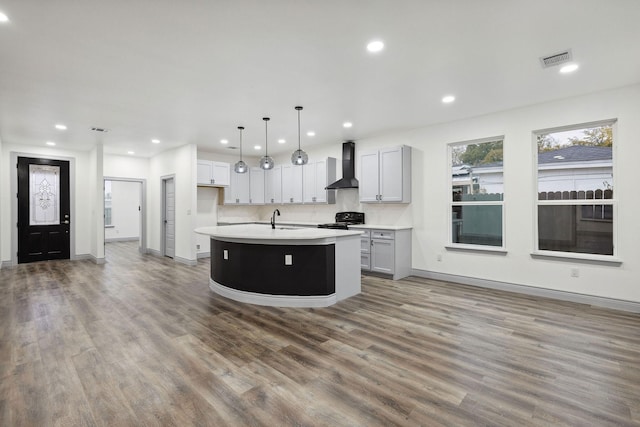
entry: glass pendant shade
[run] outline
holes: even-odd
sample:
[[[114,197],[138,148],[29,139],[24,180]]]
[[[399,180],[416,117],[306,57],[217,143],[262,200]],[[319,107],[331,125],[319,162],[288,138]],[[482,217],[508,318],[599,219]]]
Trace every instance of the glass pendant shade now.
[[[302,150],[300,146],[300,138],[301,140],[300,131],[300,111],[304,108],[301,106],[296,106],[295,108],[298,113],[298,149],[292,154],[291,159],[293,165],[300,165],[298,166],[304,165],[308,163],[308,157],[307,153]]]
[[[263,119],[265,122],[265,154],[260,160],[259,164],[260,168],[264,170],[268,170],[272,169],[275,165],[273,158],[268,155],[268,147],[267,128],[267,124],[270,119],[271,118],[265,117]]]
[[[240,132],[240,160],[234,164],[234,171],[237,173],[246,173],[248,170],[247,164],[242,160],[242,132],[245,128],[239,125],[238,129]]]
[[[234,164],[234,171],[237,173],[246,173],[248,169],[247,165],[244,161],[240,160]]]
[[[304,165],[308,163],[308,157],[307,153],[300,149],[298,149],[292,154],[291,159],[292,163],[295,165]]]
[[[268,170],[272,169],[275,165],[273,158],[269,156],[263,156],[260,160],[260,168],[264,170]]]

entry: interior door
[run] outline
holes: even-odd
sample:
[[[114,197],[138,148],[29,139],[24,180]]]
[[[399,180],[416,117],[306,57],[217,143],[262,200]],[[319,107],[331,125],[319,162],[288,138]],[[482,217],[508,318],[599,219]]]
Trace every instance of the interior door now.
[[[45,260],[64,259],[70,259],[70,222],[69,161],[36,158],[18,157],[18,263],[25,263]]]
[[[175,254],[175,184],[173,178],[164,179],[164,255],[169,257],[174,258]]]

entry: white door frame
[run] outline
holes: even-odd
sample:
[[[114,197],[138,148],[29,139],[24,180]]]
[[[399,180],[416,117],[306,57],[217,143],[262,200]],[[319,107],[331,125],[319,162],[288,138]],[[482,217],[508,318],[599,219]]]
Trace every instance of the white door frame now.
[[[165,249],[166,237],[165,217],[166,211],[166,182],[171,179],[173,180],[174,188],[174,196],[175,198],[176,181],[175,174],[161,176],[161,219],[160,224],[161,230],[160,234],[161,238],[160,245],[160,252],[161,256],[166,256],[166,247]],[[175,228],[174,230],[174,252],[173,259],[177,258],[176,257],[175,252]],[[175,217],[175,211],[174,214]]]
[[[104,196],[104,181],[109,181],[132,182],[139,183],[141,184],[140,203],[140,229],[139,252],[145,254],[148,252],[147,247],[147,229],[146,225],[147,221],[146,216],[146,179],[145,179],[114,177],[106,177],[105,175],[103,182],[103,198]],[[103,205],[103,218],[104,216],[104,203]],[[103,234],[105,233],[104,228],[103,229]],[[105,240],[103,235],[103,243]]]
[[[11,161],[10,165],[16,165],[15,169],[11,168],[14,172],[10,173],[10,181],[11,195],[17,194],[17,167],[18,157],[40,158],[45,159],[61,160],[69,162],[69,189],[71,221],[70,228],[70,259],[75,260],[81,258],[85,260],[86,256],[78,257],[76,253],[75,242],[75,236],[76,230],[75,226],[77,218],[75,200],[75,158],[71,157],[41,154],[37,153],[11,152]],[[13,225],[11,228],[11,249],[10,266],[16,266],[18,262],[17,254],[18,250],[18,201],[17,197],[10,197],[11,202],[11,220]]]

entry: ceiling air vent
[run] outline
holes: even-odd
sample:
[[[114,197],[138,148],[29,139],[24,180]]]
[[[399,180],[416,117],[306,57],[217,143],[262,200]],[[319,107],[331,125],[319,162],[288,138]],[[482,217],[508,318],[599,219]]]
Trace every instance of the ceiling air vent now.
[[[108,132],[108,130],[104,128],[94,127],[91,128],[92,131],[101,132]]]
[[[571,49],[566,49],[568,50],[563,51],[547,56],[540,58],[541,64],[543,68],[547,68],[559,65],[568,62],[572,60],[572,54]]]

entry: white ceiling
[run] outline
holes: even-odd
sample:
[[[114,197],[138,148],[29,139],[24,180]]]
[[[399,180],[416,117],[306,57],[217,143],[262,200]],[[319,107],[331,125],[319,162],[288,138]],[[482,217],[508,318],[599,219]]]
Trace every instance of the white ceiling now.
[[[62,148],[88,150],[100,139],[108,153],[126,154],[129,149],[144,157],[189,142],[206,151],[231,152],[219,142],[223,137],[238,145],[237,125],[245,125],[245,154],[249,154],[254,143],[264,145],[264,116],[269,116],[269,152],[292,151],[297,144],[296,104],[304,106],[301,117],[303,131],[314,129],[316,137],[302,137],[302,145],[334,143],[418,127],[640,82],[640,0],[193,0],[0,0],[0,9],[11,21],[0,24],[0,137],[4,143],[43,145],[49,139]],[[559,75],[558,68],[542,69],[539,58],[571,47],[579,70],[570,75]],[[387,47],[375,56],[364,48],[373,39],[382,39]],[[457,101],[444,105],[440,98],[453,93]],[[105,135],[88,130],[94,126],[110,129]],[[55,123],[66,123],[68,131],[54,130]],[[350,130],[341,126],[345,120],[355,124]],[[276,144],[277,138],[286,138],[287,144]],[[158,145],[150,143],[152,137],[163,141]]]

